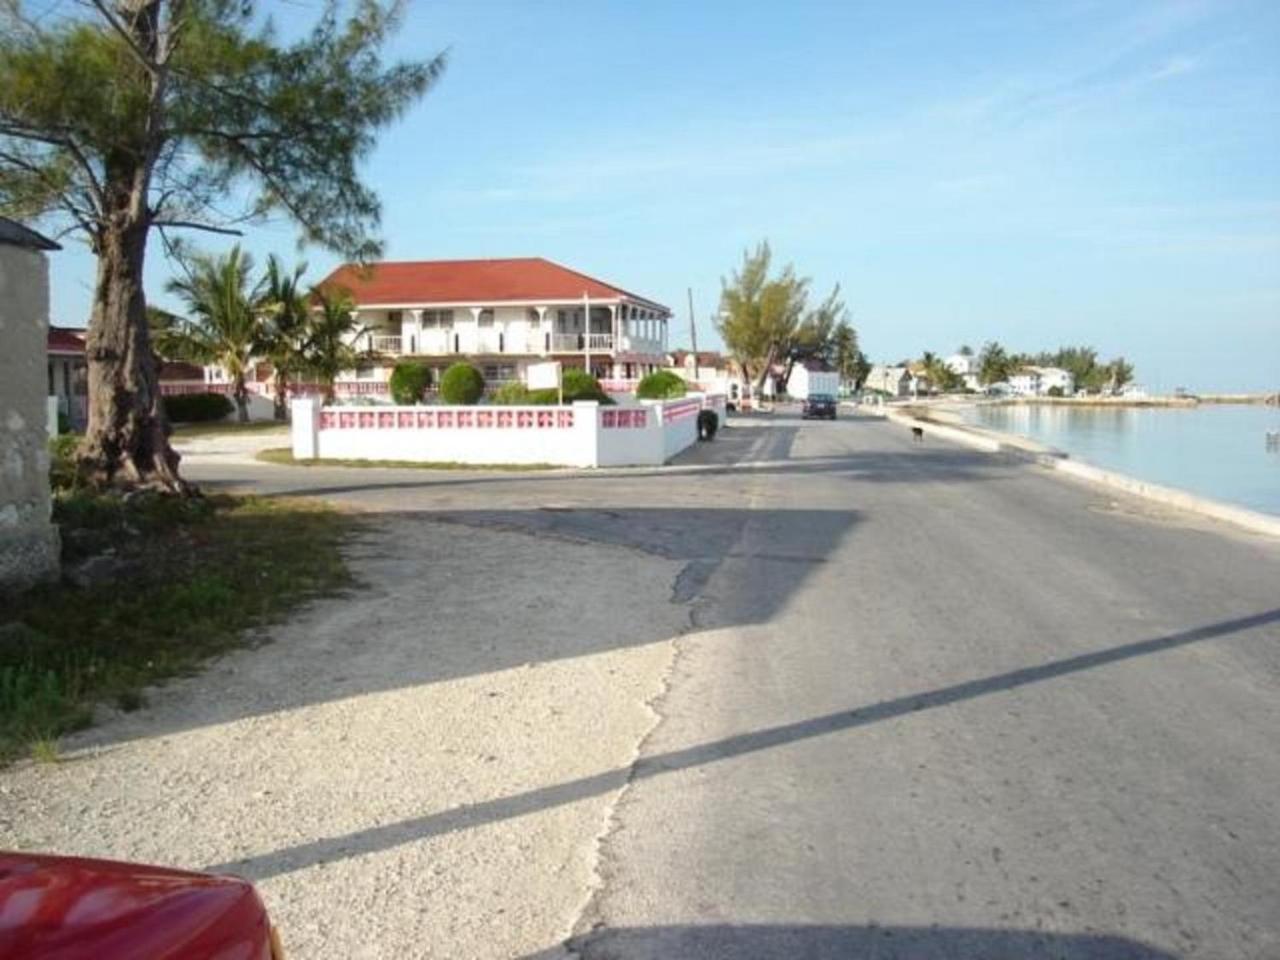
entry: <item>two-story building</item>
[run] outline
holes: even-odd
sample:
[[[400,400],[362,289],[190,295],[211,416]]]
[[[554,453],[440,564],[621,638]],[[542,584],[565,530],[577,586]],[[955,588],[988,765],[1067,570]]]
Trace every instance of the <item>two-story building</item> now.
[[[384,262],[364,267],[351,264],[340,266],[320,284],[322,288],[350,293],[359,330],[352,343],[369,358],[353,375],[357,380],[386,381],[396,362],[406,359],[418,360],[432,369],[434,383],[450,364],[464,359],[480,369],[489,385],[524,379],[530,363],[559,359],[566,367],[586,368],[603,380],[634,380],[663,366],[671,311],[665,306],[616,286],[539,257],[483,260]]]

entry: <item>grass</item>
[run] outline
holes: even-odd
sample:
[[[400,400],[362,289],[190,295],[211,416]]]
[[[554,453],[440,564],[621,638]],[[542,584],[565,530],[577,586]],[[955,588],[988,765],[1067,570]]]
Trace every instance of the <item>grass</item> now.
[[[54,517],[62,532],[64,565],[70,566],[110,549],[122,568],[117,578],[81,588],[64,583],[39,587],[0,605],[0,764],[25,754],[55,759],[57,737],[91,724],[96,703],[110,703],[124,712],[145,707],[144,687],[172,677],[193,674],[211,657],[245,644],[248,628],[276,622],[307,599],[339,589],[352,582],[339,549],[353,528],[353,517],[311,502],[223,496],[179,498],[150,494],[127,497],[63,488],[55,496]],[[55,448],[55,477],[60,468]]]
[[[378,468],[406,468],[430,470],[503,471],[514,472],[571,469],[560,465],[548,464],[476,464],[448,461],[433,462],[390,460],[341,459],[335,458],[295,459],[290,448],[270,448],[258,452],[254,458],[260,461],[279,465],[304,466]]]
[[[286,422],[270,420],[272,421],[254,421],[244,424],[232,421],[223,421],[173,424],[173,436],[175,440],[211,436],[224,436],[265,432],[273,430],[287,430],[290,425]]]

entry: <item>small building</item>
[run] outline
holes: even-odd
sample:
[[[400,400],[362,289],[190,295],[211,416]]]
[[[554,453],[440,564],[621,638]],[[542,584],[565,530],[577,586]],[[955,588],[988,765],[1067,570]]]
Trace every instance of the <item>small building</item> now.
[[[48,396],[56,400],[59,417],[64,418],[69,429],[78,432],[83,431],[87,422],[87,364],[84,335],[84,331],[71,328],[50,326],[47,337],[47,362]]]
[[[946,358],[944,362],[948,369],[960,378],[965,389],[973,391],[981,390],[980,371],[980,362],[978,357],[972,354],[956,353]]]
[[[911,395],[912,389],[912,376],[907,368],[900,366],[874,365],[863,385],[863,390],[887,394],[892,397],[906,397]]]
[[[1040,377],[1040,388],[1043,394],[1048,394],[1056,389],[1064,396],[1072,396],[1075,391],[1074,375],[1069,371],[1061,368],[1053,367],[1037,367]]]
[[[1045,396],[1055,389],[1065,396],[1073,395],[1074,391],[1074,377],[1069,371],[1054,367],[1026,366],[1017,370],[1008,380],[1010,388],[1015,395],[1028,397]]]
[[[59,568],[59,536],[51,518],[48,441],[47,354],[49,299],[49,270],[46,252],[60,249],[57,244],[14,221],[0,217],[0,343],[0,465],[0,592],[21,589],[57,575]]]

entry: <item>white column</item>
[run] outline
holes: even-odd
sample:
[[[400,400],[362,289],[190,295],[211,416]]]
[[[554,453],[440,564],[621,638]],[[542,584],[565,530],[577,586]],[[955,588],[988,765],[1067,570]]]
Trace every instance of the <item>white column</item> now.
[[[584,322],[585,334],[584,338],[585,356],[585,365],[586,371],[589,375],[591,371],[591,346],[590,301],[588,292],[584,291],[583,297],[584,307]]]
[[[411,348],[408,352],[417,354],[425,352],[423,349],[422,338],[423,334],[422,319],[423,310],[419,309],[413,309],[410,312],[414,322],[414,332],[413,341]]]
[[[319,404],[315,399],[307,397],[295,397],[290,405],[292,450],[295,459],[311,459],[317,457],[318,436]]]
[[[538,339],[538,348],[537,352],[542,356],[547,356],[547,332],[544,328],[545,324],[545,317],[548,307],[539,305],[536,309],[538,316],[538,328],[536,332]],[[554,331],[552,331],[552,336],[554,336]]]

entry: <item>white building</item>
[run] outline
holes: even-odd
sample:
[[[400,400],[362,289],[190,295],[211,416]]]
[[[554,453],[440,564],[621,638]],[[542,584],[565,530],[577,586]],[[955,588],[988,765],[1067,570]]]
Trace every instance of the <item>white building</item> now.
[[[872,367],[863,386],[864,390],[886,393],[893,397],[905,397],[910,395],[912,390],[912,376],[906,367],[878,365]]]
[[[944,362],[947,368],[960,377],[966,389],[977,391],[981,388],[979,373],[980,364],[977,355],[957,353],[946,358]]]
[[[348,292],[353,299],[355,315],[362,329],[353,344],[369,354],[369,363],[356,372],[357,379],[385,382],[396,362],[408,357],[422,362],[433,372],[434,383],[450,364],[464,359],[481,369],[487,384],[523,379],[530,363],[553,359],[569,367],[587,368],[603,380],[632,380],[663,367],[671,312],[665,306],[542,258],[453,261],[385,262],[362,268],[349,264],[336,269],[320,286]]]
[[[1061,368],[1032,366],[1022,368],[1009,378],[1009,384],[1014,394],[1021,396],[1047,396],[1055,387],[1064,397],[1074,394],[1074,378],[1070,372]]]

